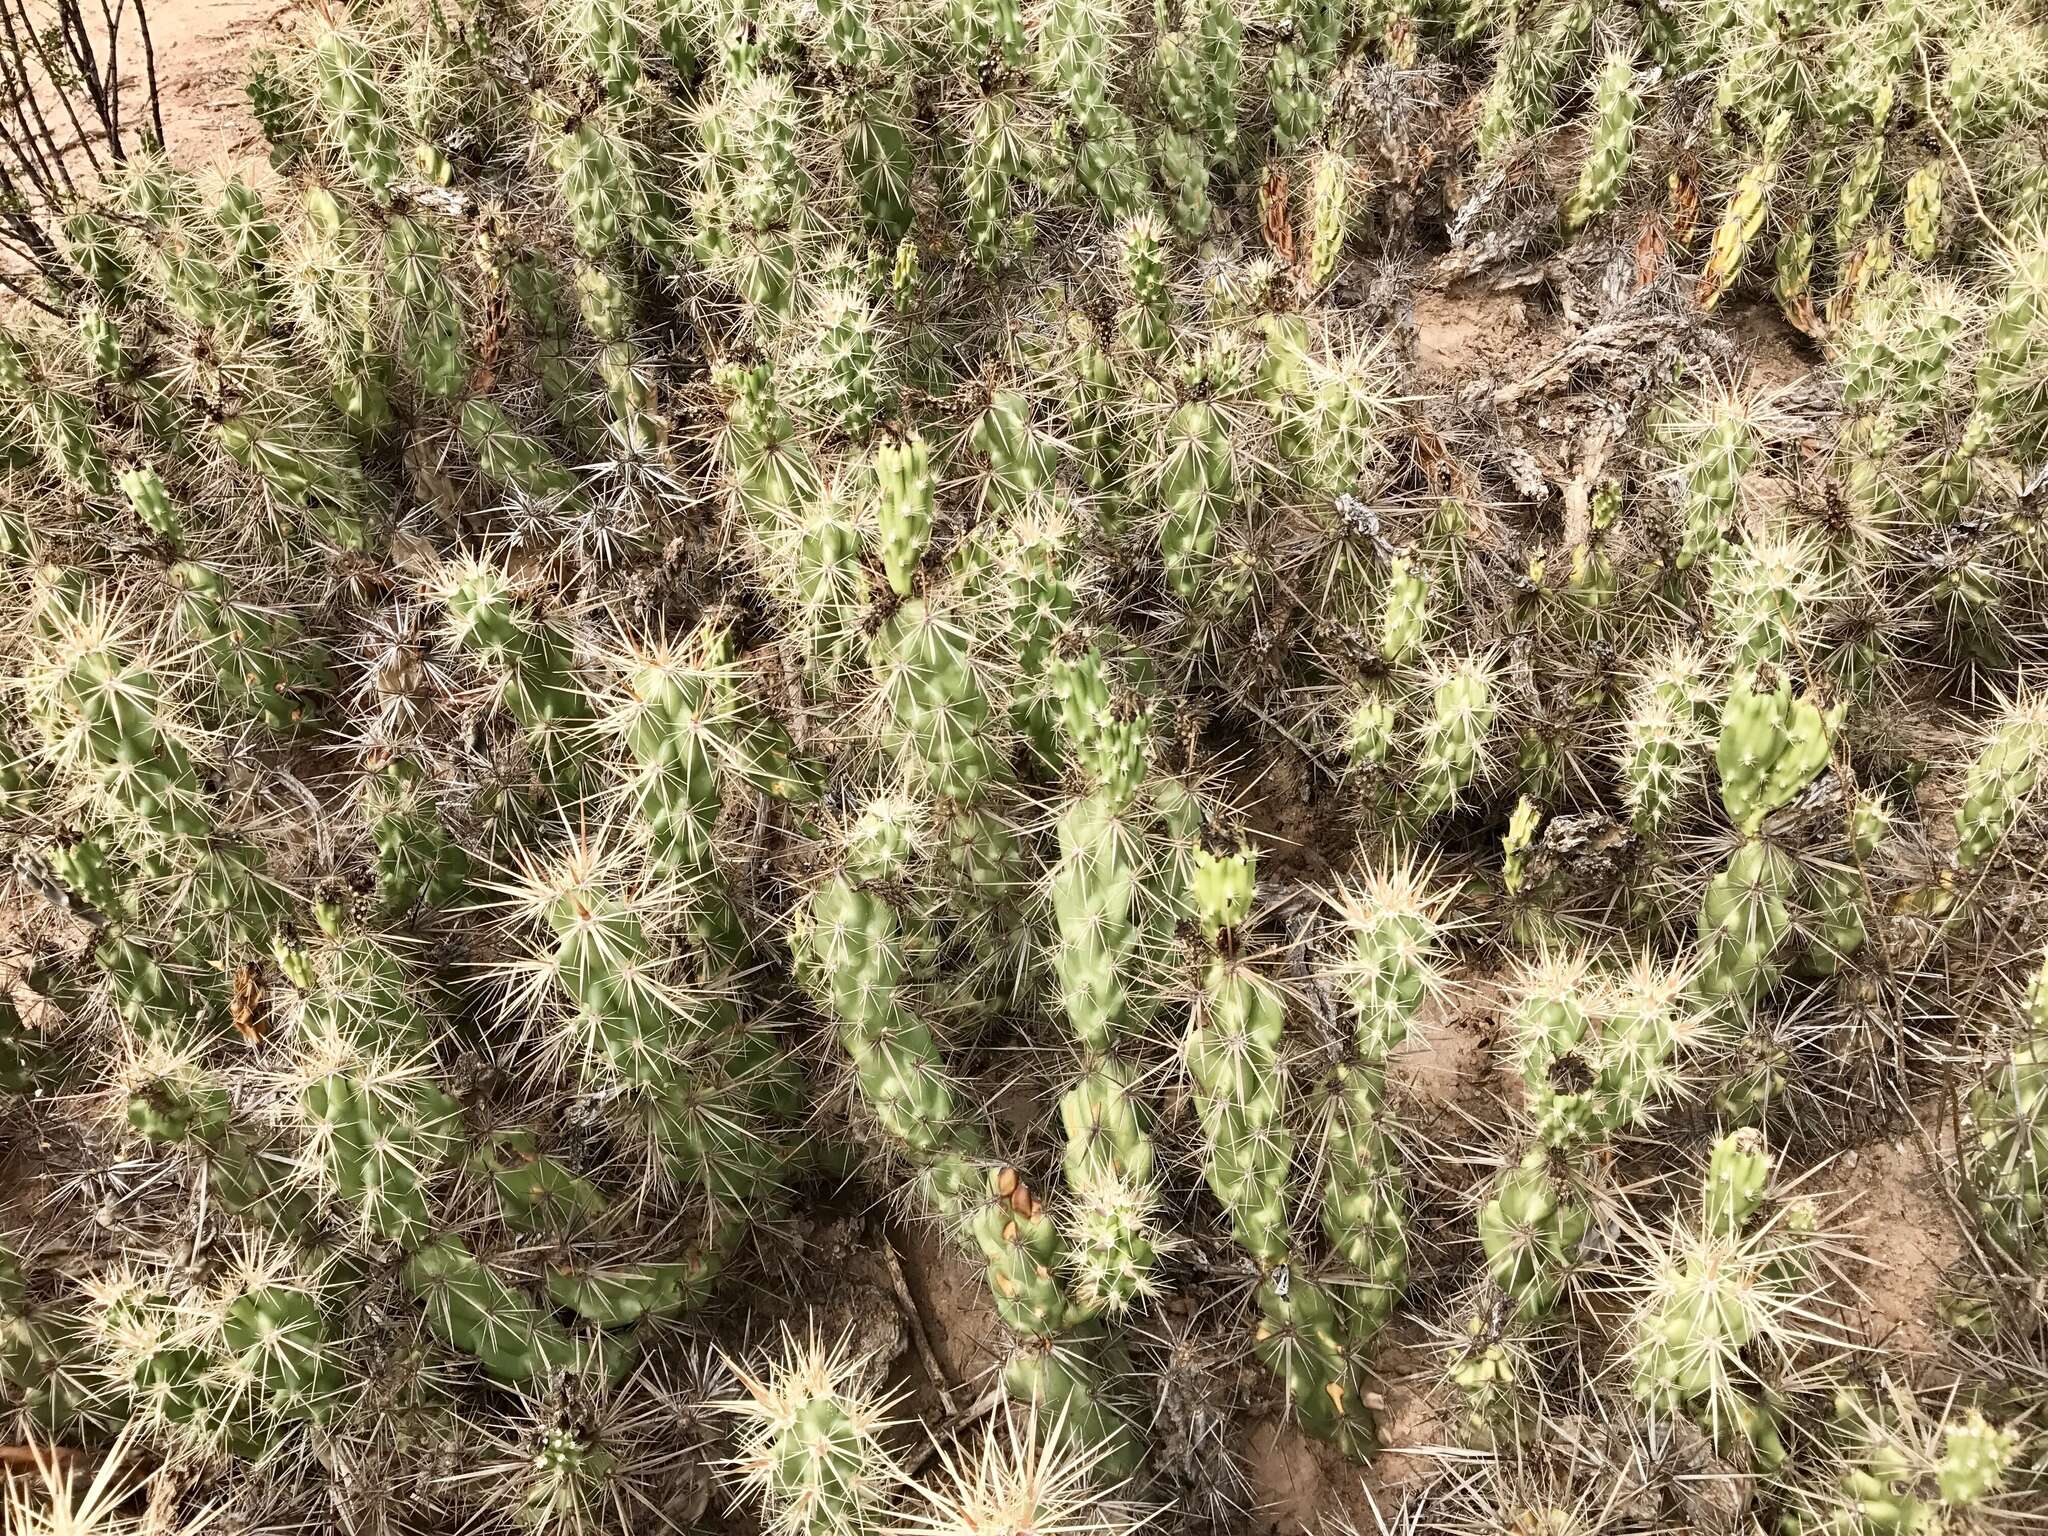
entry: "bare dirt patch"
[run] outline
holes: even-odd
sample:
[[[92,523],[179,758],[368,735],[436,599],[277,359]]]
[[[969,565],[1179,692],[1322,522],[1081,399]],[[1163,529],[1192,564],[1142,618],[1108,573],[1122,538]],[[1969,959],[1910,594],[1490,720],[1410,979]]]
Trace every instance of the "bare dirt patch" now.
[[[1463,381],[1485,376],[1501,378],[1518,377],[1565,340],[1560,321],[1544,312],[1524,295],[1496,293],[1469,286],[1455,286],[1447,290],[1420,290],[1415,295],[1413,309],[1418,369],[1424,380]]]
[[[1844,1223],[1853,1230],[1855,1245],[1866,1265],[1853,1277],[1863,1295],[1854,1313],[1859,1332],[1871,1344],[1914,1356],[1926,1356],[1935,1349],[1941,1330],[1935,1305],[1942,1276],[1963,1254],[1964,1242],[1943,1189],[1941,1170],[1917,1135],[1908,1135],[1859,1145],[1820,1175],[1828,1187],[1840,1191]],[[1940,1117],[1929,1114],[1922,1123],[1937,1127]]]
[[[1819,363],[1811,345],[1795,331],[1776,307],[1752,301],[1729,306],[1720,329],[1736,346],[1741,357],[1744,376],[1756,386],[1769,390],[1786,389],[1804,380]]]
[[[993,1312],[983,1274],[953,1247],[939,1230],[925,1223],[906,1224],[897,1234],[905,1276],[922,1315],[933,1352],[948,1378],[979,1393],[1000,1369],[1007,1355],[1005,1328]]]
[[[268,174],[263,141],[243,91],[250,50],[281,36],[295,7],[270,0],[158,0],[149,8],[167,147],[187,168],[246,176]]]
[[[1494,1117],[1502,1091],[1494,1055],[1495,1017],[1499,1000],[1497,986],[1482,979],[1428,999],[1414,1022],[1408,1038],[1389,1060],[1389,1081],[1419,1103],[1444,1107],[1471,1121]]]
[[[1348,850],[1342,835],[1330,827],[1317,804],[1317,785],[1310,777],[1316,770],[1297,752],[1278,750],[1251,755],[1233,767],[1229,793],[1264,858],[1262,873],[1274,879],[1327,880],[1334,856],[1341,859]]]
[[[1369,1533],[1381,1528],[1375,1511],[1391,1514],[1414,1491],[1441,1471],[1439,1452],[1453,1441],[1429,1390],[1431,1357],[1420,1330],[1398,1325],[1373,1362],[1379,1398],[1374,1407],[1383,1449],[1366,1464],[1353,1464],[1290,1424],[1265,1415],[1254,1419],[1246,1441],[1246,1464],[1255,1500],[1253,1528],[1280,1536],[1337,1536],[1347,1528]]]
[[[1246,1443],[1246,1462],[1255,1500],[1248,1527],[1277,1536],[1323,1536],[1341,1530],[1345,1521],[1360,1529],[1372,1529],[1371,1508],[1363,1470],[1307,1436],[1292,1424],[1268,1416],[1253,1421]]]
[[[1431,1388],[1438,1376],[1440,1357],[1417,1325],[1396,1320],[1393,1331],[1402,1336],[1386,1344],[1373,1364],[1380,1381],[1383,1404],[1378,1416],[1383,1450],[1369,1463],[1369,1488],[1376,1491],[1381,1507],[1393,1507],[1411,1490],[1431,1480],[1442,1467],[1437,1452],[1456,1443],[1454,1435]]]

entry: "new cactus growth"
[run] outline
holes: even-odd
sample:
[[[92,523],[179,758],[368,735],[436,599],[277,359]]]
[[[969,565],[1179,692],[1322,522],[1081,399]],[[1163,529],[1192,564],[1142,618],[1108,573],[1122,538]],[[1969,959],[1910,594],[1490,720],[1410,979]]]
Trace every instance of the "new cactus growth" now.
[[[325,113],[329,129],[337,139],[353,170],[373,191],[381,192],[401,173],[402,157],[371,53],[363,41],[335,27],[322,34],[315,48],[320,104]]]
[[[1215,408],[1199,401],[1182,405],[1167,424],[1159,467],[1159,492],[1164,516],[1160,532],[1160,549],[1170,586],[1182,598],[1192,598],[1201,590],[1217,546],[1223,518],[1235,490],[1228,434]]]
[[[895,1466],[883,1440],[890,1404],[873,1381],[873,1363],[855,1354],[845,1338],[828,1347],[814,1337],[800,1341],[785,1334],[781,1355],[760,1378],[734,1367],[746,1395],[722,1405],[742,1421],[744,1438],[735,1463],[762,1500],[770,1529],[797,1536],[846,1536],[868,1530],[880,1518]]]
[[[468,855],[450,837],[436,812],[431,790],[417,764],[396,757],[365,775],[360,793],[374,846],[374,891],[381,917],[394,919],[451,905],[463,892],[472,866]]]
[[[1469,658],[1440,674],[1431,693],[1431,711],[1421,730],[1421,743],[1410,795],[1417,817],[1426,819],[1447,811],[1484,766],[1483,750],[1496,715],[1491,667],[1483,658]]]
[[[930,539],[934,520],[932,476],[928,449],[920,437],[901,445],[883,443],[876,451],[875,470],[879,493],[877,514],[884,566],[891,587],[900,598],[912,595],[914,574]]]
[[[2030,802],[2044,763],[2048,761],[2048,708],[2038,701],[2020,700],[2007,710],[1990,732],[1983,747],[1967,770],[1963,797],[1955,813],[1956,842],[1955,859],[1959,869],[1970,870],[1982,864]]]
[[[1943,164],[1938,159],[1920,168],[1907,181],[1902,215],[1905,228],[1907,248],[1916,261],[1927,262],[1933,259],[1940,236]]]
[[[1766,1382],[1757,1380],[1755,1361],[1785,1347],[1793,1316],[1805,1302],[1805,1269],[1799,1261],[1812,1219],[1795,1206],[1758,1225],[1772,1164],[1756,1131],[1742,1130],[1724,1138],[1714,1146],[1702,1185],[1702,1226],[1694,1233],[1676,1232],[1672,1246],[1657,1249],[1631,1337],[1632,1389],[1655,1412],[1687,1412],[1723,1444],[1745,1444],[1760,1468],[1774,1468],[1787,1456]]]
[[[1739,674],[1721,711],[1722,723],[1716,751],[1722,802],[1730,820],[1746,835],[1754,836],[1767,816],[1791,803],[1826,765],[1835,723],[1810,698],[1793,698],[1790,679],[1781,673],[1773,679],[1760,670],[1755,676]]]
[[[1964,1520],[2003,1491],[2007,1474],[2024,1441],[2016,1427],[1993,1425],[1980,1410],[1952,1408],[1945,1421],[1902,1393],[1891,1403],[1869,1400],[1863,1392],[1839,1392],[1835,1414],[1843,1444],[1838,1484],[1815,1502],[1817,1516],[1860,1531],[1899,1532]]]
[[[633,764],[624,789],[655,866],[681,880],[693,927],[718,965],[740,964],[754,944],[733,904],[719,860],[717,823],[724,803],[724,779],[740,778],[781,801],[807,799],[811,791],[784,732],[745,701],[726,635],[707,629],[681,645],[654,647],[626,658],[627,690],[612,722],[625,741]]]
[[[1230,1216],[1236,1240],[1264,1266],[1283,1262],[1289,1251],[1289,1220],[1285,1188],[1294,1142],[1283,1115],[1279,1052],[1285,1020],[1285,1003],[1269,981],[1248,967],[1219,958],[1209,968],[1187,1045],[1188,1071],[1196,1086],[1208,1153],[1205,1172],[1209,1185]],[[1191,897],[1199,923],[1213,941],[1245,915],[1250,901],[1249,853],[1242,851],[1222,857],[1197,854]]]
[[[1555,1307],[1568,1271],[1585,1236],[1590,1219],[1588,1207],[1574,1191],[1561,1186],[1549,1166],[1548,1155],[1538,1149],[1501,1179],[1493,1196],[1480,1213],[1478,1230],[1491,1278],[1524,1315],[1538,1315]]]
[[[853,1064],[860,1091],[883,1130],[919,1159],[937,1159],[928,1182],[941,1206],[958,1212],[973,1193],[974,1177],[966,1158],[979,1141],[944,1074],[930,1029],[912,1015],[899,994],[909,965],[900,917],[882,894],[855,886],[843,875],[835,877],[811,897],[795,937],[799,963],[814,979],[839,1022],[840,1043]]]
[[[784,1141],[789,1105],[784,1059],[771,1038],[747,1030],[728,1001],[711,992],[693,996],[663,984],[656,970],[645,921],[613,890],[604,861],[593,850],[579,847],[558,861],[529,866],[521,896],[552,937],[542,955],[546,975],[575,1012],[565,1022],[565,1065],[586,1080],[622,1094],[634,1131],[671,1177],[701,1190],[713,1206],[709,1227],[715,1232],[738,1220],[747,1203],[773,1198],[792,1152]]]
[[[1167,828],[1154,823],[1155,805],[1141,802],[1150,744],[1148,720],[1134,699],[1114,697],[1100,650],[1092,649],[1075,659],[1051,662],[1065,741],[1093,787],[1071,806],[1058,824],[1061,855],[1050,892],[1059,941],[1054,962],[1067,1019],[1082,1054],[1082,1075],[1059,1103],[1067,1141],[1064,1165],[1073,1210],[1067,1228],[1082,1302],[1115,1314],[1151,1293],[1151,1272],[1162,1243],[1152,1210],[1154,1153],[1131,1069],[1118,1054],[1124,1036],[1143,1023],[1154,1005],[1154,980],[1144,973],[1178,911]]]
[[[503,571],[473,560],[451,568],[445,579],[444,598],[454,639],[495,675],[504,707],[526,733],[545,785],[559,793],[572,795],[580,775],[583,745],[578,735],[591,721],[593,709],[575,674],[566,635],[519,599]]]
[[[285,908],[282,896],[262,874],[260,853],[235,839],[216,835],[191,754],[161,727],[162,695],[153,675],[125,653],[122,621],[72,572],[45,571],[38,623],[40,650],[29,709],[55,762],[90,783],[113,836],[131,860],[179,880],[187,893],[186,934],[209,962],[225,967],[240,953],[265,950]]]
[[[1327,152],[1316,161],[1309,195],[1308,220],[1303,281],[1310,292],[1322,288],[1336,272],[1347,233],[1349,164],[1336,152]]]
[[[1278,990],[1236,954],[1255,893],[1256,860],[1247,848],[1223,855],[1197,850],[1190,877],[1190,901],[1202,933],[1224,949],[1208,968],[1184,1049],[1206,1145],[1205,1180],[1229,1217],[1233,1238],[1261,1268],[1254,1350],[1284,1383],[1291,1406],[1305,1429],[1350,1454],[1363,1454],[1376,1444],[1376,1429],[1358,1383],[1351,1304],[1342,1290],[1295,1273],[1288,1190],[1295,1139],[1287,1128],[1280,1054],[1287,1009]],[[1390,1265],[1375,1261],[1365,1304],[1370,1313],[1384,1308]],[[1359,1232],[1354,1246],[1373,1257],[1371,1239]],[[1355,1224],[1339,1212],[1340,1227],[1352,1233]]]
[[[233,599],[226,577],[217,569],[185,562],[167,573],[181,593],[177,617],[215,671],[223,698],[255,717],[273,734],[285,735],[300,726],[332,683],[332,675],[320,646],[306,640],[297,622],[288,615],[271,614]]]
[[[1592,146],[1575,189],[1564,210],[1563,221],[1567,231],[1577,230],[1604,212],[1614,203],[1632,155],[1635,121],[1639,106],[1631,61],[1618,55],[1602,67],[1595,90]]]
[[[967,634],[957,622],[912,599],[892,614],[871,642],[871,654],[904,767],[923,778],[935,795],[963,802],[1004,771],[988,736],[992,709],[969,652]]]
[[[331,1416],[347,1383],[340,1359],[340,1341],[330,1336],[330,1326],[312,1295],[274,1284],[248,1289],[231,1303],[221,1321],[222,1341],[270,1404],[284,1416],[319,1421]]]
[[[2044,1041],[2048,1041],[2048,961],[2034,977],[2023,1011],[2024,1032],[1969,1098],[1962,1153],[1965,1188],[1985,1232],[2000,1253],[2013,1260],[2028,1262],[2048,1237],[2048,1187],[2043,1183],[2044,1166],[2048,1166],[2048,1126],[2042,1119],[2044,1092],[2048,1092],[2048,1064],[2043,1064]]]

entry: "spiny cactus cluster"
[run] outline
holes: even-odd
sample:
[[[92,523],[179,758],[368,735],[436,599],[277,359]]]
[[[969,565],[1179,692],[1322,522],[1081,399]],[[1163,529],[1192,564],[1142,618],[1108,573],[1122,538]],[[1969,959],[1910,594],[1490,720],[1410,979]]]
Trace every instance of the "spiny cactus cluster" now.
[[[2048,1180],[2048,25],[1985,1],[1167,0],[555,0],[473,7],[388,1],[332,11],[250,62],[271,172],[218,183],[153,152],[129,156],[55,221],[45,303],[0,334],[0,820],[14,869],[0,1059],[12,1179],[0,1259],[0,1396],[19,1440],[153,1458],[241,1530],[1239,1531],[1254,1522],[1253,1434],[1321,1441],[1416,1530],[1735,1530],[1826,1536],[2004,1529],[2044,1503]],[[805,1234],[850,1218],[976,1280],[967,1312],[1000,1340],[987,1382],[856,1337]],[[1957,1258],[1940,1276],[1873,1271],[1848,1181],[1864,1150],[1911,1139]],[[1412,331],[1418,293],[1546,315],[1526,358],[1426,371]],[[1871,1332],[1869,1291],[1907,1283],[1926,1343]],[[1803,358],[1796,383],[1749,364],[1760,334]],[[1447,1099],[1438,1063],[1463,1039],[1481,1060]],[[1387,1446],[1450,1452],[1392,1481]],[[922,1341],[928,1282],[891,1297]]]

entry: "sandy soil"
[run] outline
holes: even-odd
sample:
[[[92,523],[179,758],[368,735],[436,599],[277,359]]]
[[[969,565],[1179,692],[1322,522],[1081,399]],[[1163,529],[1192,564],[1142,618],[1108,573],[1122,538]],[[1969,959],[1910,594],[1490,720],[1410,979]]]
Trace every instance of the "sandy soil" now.
[[[1855,1316],[1859,1332],[1867,1343],[1910,1356],[1924,1356],[1934,1349],[1942,1332],[1935,1307],[1943,1275],[1964,1255],[1964,1245],[1952,1205],[1942,1190],[1944,1171],[1917,1137],[1905,1136],[1868,1143],[1849,1152],[1822,1173],[1816,1183],[1841,1192],[1842,1224],[1853,1233],[1853,1246],[1864,1263],[1861,1271],[1850,1274],[1863,1295]],[[1931,1130],[1944,1126],[1936,1107],[1927,1106],[1920,1118]]]
[[[1338,1529],[1337,1518],[1356,1519],[1366,1501],[1364,1470],[1348,1463],[1288,1423],[1269,1417],[1254,1421],[1246,1446],[1246,1461],[1258,1507],[1253,1513],[1253,1528],[1280,1536],[1295,1536]]]
[[[168,149],[191,170],[246,175],[268,171],[263,143],[242,88],[250,49],[281,34],[295,7],[272,0],[153,0],[149,9]]]
[[[970,1398],[981,1395],[1008,1355],[1004,1330],[989,1300],[983,1272],[927,1223],[907,1224],[899,1235],[905,1277],[923,1317],[933,1352],[951,1384],[967,1386]]]
[[[1384,1529],[1409,1493],[1441,1471],[1444,1454],[1458,1454],[1428,1390],[1437,1361],[1414,1324],[1397,1320],[1373,1363],[1382,1403],[1376,1410],[1383,1449],[1364,1465],[1352,1463],[1284,1421],[1266,1415],[1252,1420],[1243,1446],[1254,1499],[1250,1529],[1275,1536],[1341,1536],[1347,1527],[1362,1534]]]
[[[1565,338],[1562,319],[1545,314],[1522,296],[1487,292],[1469,284],[1446,291],[1423,289],[1415,294],[1413,314],[1419,371],[1426,382],[1462,381],[1493,373],[1504,380],[1525,371],[1533,361],[1550,354]]]
[[[1449,1112],[1446,1118],[1451,1128],[1496,1118],[1498,1101],[1506,1090],[1494,1060],[1494,1018],[1499,1006],[1498,984],[1485,979],[1463,982],[1457,990],[1427,1000],[1412,1025],[1410,1035],[1389,1059],[1389,1081],[1414,1101]]]

